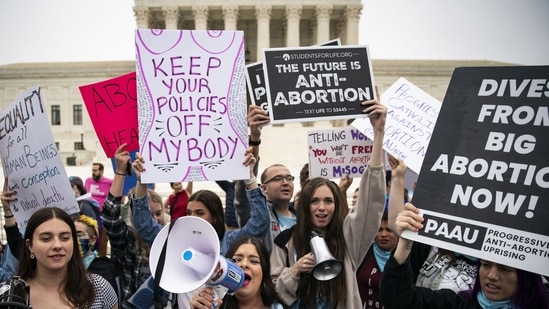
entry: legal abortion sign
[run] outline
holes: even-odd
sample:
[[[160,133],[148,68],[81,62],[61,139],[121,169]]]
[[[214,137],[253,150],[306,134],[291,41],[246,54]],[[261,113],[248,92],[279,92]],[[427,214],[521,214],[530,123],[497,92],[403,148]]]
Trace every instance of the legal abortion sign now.
[[[547,138],[549,123],[549,66],[531,66],[527,67],[488,67],[455,69],[436,124],[422,167],[413,199],[414,204],[423,211],[425,227],[417,233],[404,233],[404,237],[541,274],[549,275],[549,190],[549,144]]]
[[[247,119],[243,33],[238,31],[162,30],[136,29],[138,107],[140,152],[144,156],[146,171],[142,176],[142,182],[164,182],[239,179],[249,179],[249,170],[242,163],[247,145]]]
[[[86,85],[79,87],[83,99],[90,118],[99,141],[107,157],[112,158],[119,145],[126,143],[127,145],[126,150],[131,151],[139,149],[137,109],[136,73],[132,72],[127,74],[93,84]]]
[[[17,192],[17,200],[10,202],[10,206],[16,218],[20,228],[25,228],[31,215],[37,210],[44,207],[54,206],[62,209],[71,214],[79,212],[79,208],[70,184],[58,150],[53,137],[46,112],[46,106],[39,86],[31,87],[21,96],[0,113],[0,154],[3,167],[4,175],[8,177],[8,190]]]
[[[264,66],[267,89],[268,106],[271,124],[293,122],[302,122],[320,120],[345,119],[363,116],[361,102],[375,98],[373,73],[367,46],[317,46],[315,47],[287,48],[276,48],[264,49]]]

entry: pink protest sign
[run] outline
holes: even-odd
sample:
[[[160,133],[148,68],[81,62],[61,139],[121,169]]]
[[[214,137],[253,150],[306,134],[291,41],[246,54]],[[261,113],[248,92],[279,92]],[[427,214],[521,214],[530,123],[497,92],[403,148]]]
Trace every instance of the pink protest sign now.
[[[145,160],[146,173],[141,174],[142,181],[147,183],[156,182],[197,181],[235,179],[249,179],[249,168],[242,164],[248,140],[244,52],[244,40],[242,31],[170,30],[146,29],[137,29],[136,33],[137,77],[140,151]]]
[[[137,110],[136,73],[132,72],[124,75],[100,82],[79,87],[82,97],[98,138],[107,157],[112,158],[119,144],[128,143],[126,150],[131,151],[139,149],[139,144]]]

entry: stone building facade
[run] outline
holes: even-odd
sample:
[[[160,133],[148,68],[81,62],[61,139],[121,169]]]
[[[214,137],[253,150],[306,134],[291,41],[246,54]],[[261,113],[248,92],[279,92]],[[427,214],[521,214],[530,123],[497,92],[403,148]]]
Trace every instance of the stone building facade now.
[[[171,0],[135,0],[134,10],[138,28],[197,29],[244,29],[248,62],[260,61],[261,47],[307,46],[337,38],[347,45],[358,45],[359,20],[362,7],[360,0],[318,1],[307,0],[295,1],[260,1],[242,0],[237,2],[229,0],[224,1],[204,0],[198,2]],[[116,61],[110,62],[23,63],[0,66],[0,110],[4,108],[16,99],[27,89],[36,84],[40,85],[54,137],[60,153],[67,164],[86,164],[93,160],[101,161],[106,159],[96,136],[79,91],[79,86],[94,83],[135,71],[135,61]],[[389,60],[373,59],[374,79],[382,92],[400,77],[404,77],[436,98],[442,101],[453,70],[460,66],[494,66],[503,64],[486,61],[439,61]]]

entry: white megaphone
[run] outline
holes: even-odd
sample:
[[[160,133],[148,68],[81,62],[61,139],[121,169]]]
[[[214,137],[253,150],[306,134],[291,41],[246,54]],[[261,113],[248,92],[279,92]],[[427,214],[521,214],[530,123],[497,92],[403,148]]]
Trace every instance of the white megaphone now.
[[[226,292],[233,293],[243,285],[245,276],[241,268],[231,261],[220,255],[220,243],[216,232],[212,225],[203,219],[192,216],[185,216],[177,219],[170,232],[168,225],[161,230],[155,239],[150,249],[149,263],[152,275],[155,276],[164,243],[167,241],[166,252],[164,262],[164,268],[160,279],[159,286],[166,291],[174,293],[187,293],[195,290],[205,284],[211,285],[220,299]]]
[[[315,265],[313,269],[313,274],[314,278],[320,281],[327,281],[332,279],[336,277],[340,274],[343,269],[343,264],[339,261],[335,259],[329,250],[325,241],[324,238],[317,233],[312,230],[311,235],[310,244],[315,261]]]

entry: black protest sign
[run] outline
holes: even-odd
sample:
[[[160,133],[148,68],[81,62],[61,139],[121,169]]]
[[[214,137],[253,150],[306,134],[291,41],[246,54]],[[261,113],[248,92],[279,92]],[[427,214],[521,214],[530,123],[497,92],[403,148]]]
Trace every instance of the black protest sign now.
[[[263,62],[256,62],[246,66],[246,77],[248,89],[250,96],[252,104],[260,106],[266,111],[268,112],[268,99],[266,91],[264,71],[263,68]],[[337,46],[342,44],[339,38],[332,40],[319,45],[322,46]]]
[[[272,123],[298,122],[320,120],[345,119],[363,116],[361,102],[374,99],[374,82],[372,69],[367,46],[325,46],[323,47],[281,48],[264,49],[264,62],[270,119]]]
[[[532,66],[528,67],[501,67],[457,68],[454,72],[437,121],[427,153],[424,160],[413,199],[414,204],[425,211],[424,229],[411,238],[518,268],[549,275],[549,160],[549,145],[546,134],[549,123],[549,66]]]

